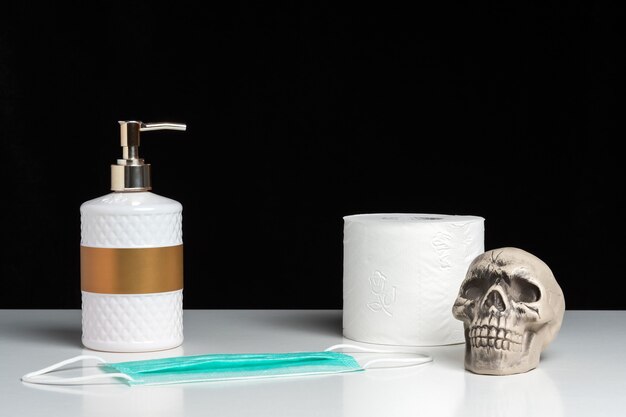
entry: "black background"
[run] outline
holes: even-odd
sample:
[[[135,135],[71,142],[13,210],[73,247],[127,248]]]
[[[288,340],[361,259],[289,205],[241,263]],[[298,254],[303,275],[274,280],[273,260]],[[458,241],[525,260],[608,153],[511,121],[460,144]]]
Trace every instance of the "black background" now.
[[[624,62],[621,13],[598,5],[501,3],[402,8],[379,2],[374,6],[342,7],[332,4],[293,2],[287,6],[171,3],[168,7],[134,2],[96,5],[4,3],[0,15],[0,136],[2,140],[2,308],[79,308],[80,203],[109,192],[109,165],[119,156],[117,120],[188,122],[188,131],[144,134],[142,156],[153,165],[154,192],[179,200],[184,206],[185,308],[342,308],[342,215],[372,212],[408,212],[481,215],[486,218],[486,249],[514,245],[536,254],[551,266],[564,291],[568,309],[625,309],[626,301],[613,287],[623,280],[624,234],[624,163],[613,144],[623,140]]]

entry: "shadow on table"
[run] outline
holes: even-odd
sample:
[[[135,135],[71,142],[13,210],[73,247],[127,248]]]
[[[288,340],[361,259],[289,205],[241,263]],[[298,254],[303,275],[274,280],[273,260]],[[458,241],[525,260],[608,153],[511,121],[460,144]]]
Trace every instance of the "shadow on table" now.
[[[81,330],[80,325],[64,324],[38,323],[26,323],[17,328],[10,328],[6,330],[3,336],[8,337],[16,341],[31,343],[44,343],[48,345],[53,345],[69,347],[82,347],[81,338]]]
[[[342,336],[342,316],[333,311],[316,312],[312,314],[307,314],[304,310],[290,315],[272,316],[272,326],[281,327],[312,333],[329,335],[334,336]]]

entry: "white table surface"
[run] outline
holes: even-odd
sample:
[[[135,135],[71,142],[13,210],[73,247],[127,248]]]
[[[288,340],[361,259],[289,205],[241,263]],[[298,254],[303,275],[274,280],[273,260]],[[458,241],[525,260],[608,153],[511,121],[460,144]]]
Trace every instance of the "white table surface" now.
[[[556,340],[544,353],[539,368],[525,374],[502,377],[474,375],[463,370],[463,345],[413,349],[433,356],[433,363],[417,367],[386,370],[370,370],[355,373],[265,380],[198,383],[178,385],[129,387],[122,383],[103,383],[85,386],[47,386],[21,383],[20,377],[26,373],[79,354],[95,354],[80,345],[80,310],[0,310],[0,416],[152,416],[299,416],[525,416],[611,416],[626,415],[626,311],[567,311],[562,329]],[[173,350],[143,354],[95,353],[111,361],[117,361],[210,353],[318,351],[336,343],[351,342],[341,336],[341,312],[336,310],[188,310],[184,312],[185,344]],[[95,371],[73,369],[64,373],[68,376]]]

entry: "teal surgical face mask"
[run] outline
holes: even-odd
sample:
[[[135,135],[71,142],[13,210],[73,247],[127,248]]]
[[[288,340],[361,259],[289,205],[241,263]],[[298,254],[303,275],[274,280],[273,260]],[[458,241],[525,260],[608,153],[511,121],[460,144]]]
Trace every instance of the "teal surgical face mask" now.
[[[91,380],[109,378],[121,379],[129,385],[155,385],[210,381],[218,381],[319,375],[362,371],[377,363],[386,362],[413,366],[432,361],[429,356],[414,354],[410,357],[383,357],[371,360],[361,365],[354,357],[345,353],[333,352],[337,349],[348,348],[362,352],[394,354],[404,352],[396,352],[363,348],[356,346],[342,344],[333,346],[321,352],[268,353],[254,354],[213,354],[113,363],[109,363],[97,356],[83,355],[66,360],[23,376],[22,381],[30,383],[63,385],[80,384]],[[97,360],[103,373],[78,377],[66,378],[42,376],[66,365],[84,360]]]

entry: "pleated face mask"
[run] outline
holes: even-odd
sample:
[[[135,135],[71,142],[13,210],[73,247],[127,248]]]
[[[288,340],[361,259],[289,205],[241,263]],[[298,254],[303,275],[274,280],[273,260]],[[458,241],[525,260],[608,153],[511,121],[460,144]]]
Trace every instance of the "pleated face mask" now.
[[[113,378],[124,381],[129,385],[155,385],[199,382],[306,376],[363,371],[378,362],[400,363],[411,366],[433,361],[429,356],[412,354],[411,358],[382,358],[374,359],[360,365],[352,355],[332,351],[341,348],[351,348],[360,352],[379,353],[405,353],[361,348],[355,345],[334,345],[322,352],[311,352],[244,354],[213,354],[113,363],[109,363],[97,356],[83,355],[66,360],[23,376],[21,381],[30,383],[64,385],[79,384],[96,379]],[[68,364],[90,359],[97,360],[103,373],[78,377],[67,378],[43,376]]]

